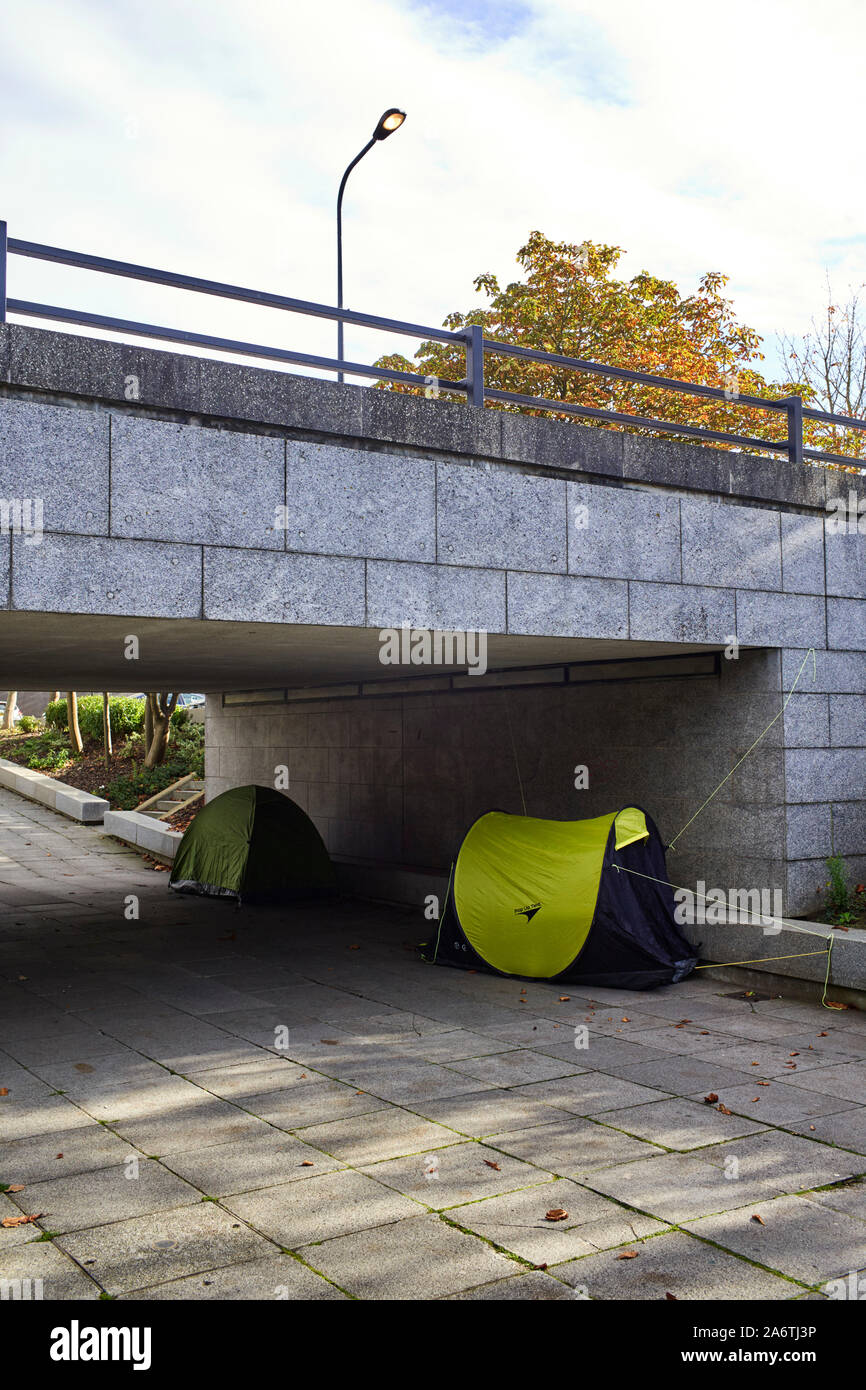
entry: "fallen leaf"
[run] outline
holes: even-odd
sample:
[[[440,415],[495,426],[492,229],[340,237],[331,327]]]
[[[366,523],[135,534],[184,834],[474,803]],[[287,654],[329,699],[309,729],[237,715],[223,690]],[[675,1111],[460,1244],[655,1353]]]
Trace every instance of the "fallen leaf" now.
[[[617,1257],[618,1260],[629,1260],[637,1257],[639,1252],[635,1250],[628,1250],[620,1253]]]
[[[535,1270],[547,1271],[548,1266],[545,1262],[544,1264],[539,1264],[532,1267]]]
[[[338,1045],[338,1040],[322,1038],[320,1041],[322,1044],[329,1045]]]
[[[850,1006],[848,1004],[835,1001],[827,1001],[826,1007],[839,1011],[848,1010]]]
[[[488,1166],[497,1171],[502,1171],[500,1166],[497,1162],[488,1159],[484,1159],[483,1162]]]
[[[569,1002],[571,997],[563,995],[559,997],[559,1002]]]
[[[701,1030],[699,1034],[701,1036],[709,1036],[709,1030]]]
[[[564,1220],[568,1217],[568,1213],[565,1209],[559,1208],[552,1208],[546,1214],[545,1219],[550,1222],[556,1222]]]
[[[716,1104],[719,1100],[719,1096],[715,1092],[711,1092],[704,1097],[704,1104]]]
[[[667,1291],[664,1298],[669,1301],[678,1301],[677,1296]]]
[[[794,1057],[800,1055],[799,1051],[793,1051],[789,1053],[789,1057]]]
[[[0,1087],[0,1096],[8,1096],[9,1092],[8,1088],[4,1087]]]
[[[759,1214],[754,1214],[750,1217],[751,1221],[752,1221],[762,1225],[766,1225],[763,1219]]]
[[[2,1220],[1,1227],[8,1228],[12,1228],[27,1224],[32,1223],[40,1219],[43,1213],[39,1212],[34,1214],[22,1215],[15,1217],[8,1217]]]
[[[301,1161],[300,1166],[314,1166],[313,1162],[309,1160]]]
[[[820,1032],[817,1036],[821,1037],[825,1037],[829,1035],[827,1031]]]
[[[6,1191],[10,1193],[16,1193],[24,1190],[26,1185],[20,1184],[12,1184],[7,1187]]]
[[[731,1110],[727,1108],[724,1104],[720,1102],[716,1109],[721,1113],[729,1116],[732,1114]]]
[[[625,1023],[631,1021],[629,1017],[625,1016],[623,1016],[620,1021]]]
[[[57,1160],[58,1159],[62,1159],[64,1155],[63,1154],[62,1152],[56,1155]]]
[[[756,1084],[763,1087],[767,1087],[771,1084],[767,1081],[762,1081],[758,1080]]]

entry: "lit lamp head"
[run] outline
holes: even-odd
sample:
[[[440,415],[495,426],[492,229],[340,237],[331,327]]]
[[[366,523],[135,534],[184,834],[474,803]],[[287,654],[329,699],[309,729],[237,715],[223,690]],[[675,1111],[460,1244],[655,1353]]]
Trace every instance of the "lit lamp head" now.
[[[390,108],[381,116],[373,134],[373,138],[378,141],[383,140],[399,128],[404,122],[406,118],[406,113],[396,108]]]

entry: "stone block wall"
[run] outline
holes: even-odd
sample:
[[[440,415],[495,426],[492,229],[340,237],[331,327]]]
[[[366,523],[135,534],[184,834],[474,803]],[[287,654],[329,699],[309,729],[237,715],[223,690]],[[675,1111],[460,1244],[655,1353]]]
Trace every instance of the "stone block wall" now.
[[[826,699],[828,728],[831,696],[813,689],[792,699],[782,719],[783,676],[798,653],[744,649],[737,660],[719,659],[716,674],[637,678],[642,663],[629,663],[634,678],[606,681],[601,665],[586,669],[586,683],[372,698],[309,701],[291,708],[230,705],[208,700],[206,768],[208,796],[249,780],[273,784],[277,768],[288,768],[289,794],[311,814],[333,855],[394,867],[416,867],[434,876],[446,873],[465,830],[478,815],[491,808],[522,812],[521,782],[528,815],[556,818],[591,817],[634,802],[651,812],[667,841],[676,835],[721,782],[725,784],[679,839],[669,857],[671,879],[689,888],[702,878],[709,887],[781,890],[788,914],[815,909],[825,853],[829,853],[829,806],[834,803],[838,846],[860,873],[863,838],[862,789],[850,783],[854,800],[820,801],[822,786],[841,787],[838,777],[812,785],[798,761],[816,751],[790,741],[810,736],[805,720]],[[575,768],[588,768],[589,788],[575,789]],[[763,741],[728,778],[732,769],[771,722]],[[827,669],[824,683],[841,681]],[[848,706],[838,705],[839,716],[848,719]]]

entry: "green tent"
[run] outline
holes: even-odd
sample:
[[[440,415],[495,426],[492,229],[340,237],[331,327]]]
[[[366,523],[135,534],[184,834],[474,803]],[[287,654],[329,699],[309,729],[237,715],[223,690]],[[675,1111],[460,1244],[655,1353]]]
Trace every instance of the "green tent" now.
[[[478,818],[465,836],[454,865],[434,955],[437,962],[527,978],[579,981],[591,985],[641,989],[683,978],[696,965],[696,954],[675,924],[673,891],[667,877],[663,842],[651,818],[635,806],[595,818],[577,821],[544,820],[492,811]]]
[[[248,785],[227,790],[204,806],[187,828],[175,857],[169,884],[176,891],[244,899],[294,899],[321,896],[335,891],[334,871],[323,841],[312,821],[298,805],[280,792],[266,786]]]

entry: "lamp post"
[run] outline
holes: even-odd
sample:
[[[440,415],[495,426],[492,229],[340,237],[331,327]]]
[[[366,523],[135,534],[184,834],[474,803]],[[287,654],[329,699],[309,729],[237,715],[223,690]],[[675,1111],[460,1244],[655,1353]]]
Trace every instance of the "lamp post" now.
[[[405,113],[396,108],[390,108],[383,113],[369,141],[347,167],[340,183],[337,201],[337,308],[343,309],[342,235],[342,200],[348,177],[352,170],[376,143],[385,139],[402,125],[406,117]],[[343,321],[338,319],[337,338],[337,356],[339,361],[343,361]],[[340,370],[337,380],[342,383],[344,378]]]

